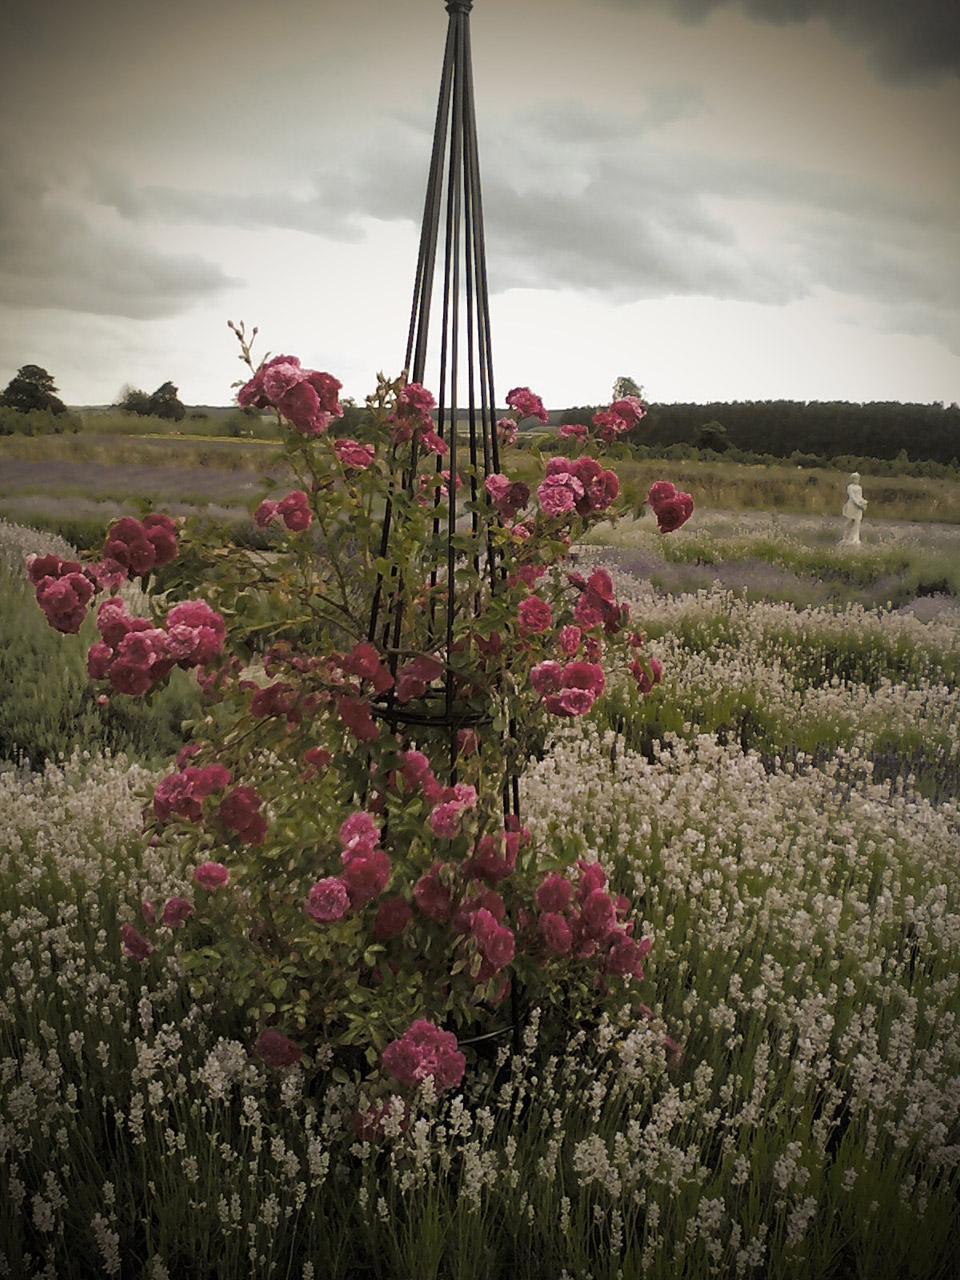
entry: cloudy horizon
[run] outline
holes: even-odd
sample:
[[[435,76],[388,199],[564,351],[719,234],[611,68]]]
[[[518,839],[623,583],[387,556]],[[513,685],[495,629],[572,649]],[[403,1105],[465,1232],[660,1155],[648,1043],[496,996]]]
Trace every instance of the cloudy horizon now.
[[[497,388],[530,384],[554,407],[605,401],[616,376],[631,375],[659,402],[764,399],[955,402],[960,393],[960,10],[946,0],[894,5],[891,0],[475,0],[471,20]],[[258,324],[266,346],[333,372],[357,399],[371,389],[377,370],[400,371],[446,24],[443,0],[279,0],[268,12],[252,4],[94,0],[84,7],[18,0],[8,21],[7,70],[0,86],[0,387],[26,362],[47,367],[68,404],[112,403],[129,383],[149,391],[171,378],[186,403],[228,404],[241,371],[227,320]]]

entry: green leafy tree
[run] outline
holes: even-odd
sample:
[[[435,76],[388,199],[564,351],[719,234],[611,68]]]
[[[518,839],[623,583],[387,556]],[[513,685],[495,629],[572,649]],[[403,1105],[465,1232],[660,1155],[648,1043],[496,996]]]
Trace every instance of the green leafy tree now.
[[[8,384],[0,398],[0,405],[22,412],[44,410],[57,414],[66,413],[66,407],[56,394],[57,389],[52,376],[41,366],[29,364],[20,368],[15,376]]]
[[[643,399],[643,389],[635,380],[628,376],[619,376],[615,381],[613,387],[612,399],[617,400],[629,396],[635,397]]]
[[[117,406],[122,410],[144,416],[150,414],[150,396],[142,390],[131,387],[126,387]]]
[[[150,408],[149,412],[163,419],[181,422],[186,415],[186,410],[178,395],[178,389],[171,381],[167,381],[156,390],[150,398]]]
[[[127,387],[123,393],[118,407],[126,411],[143,416],[154,416],[173,421],[182,421],[186,414],[186,409],[178,397],[178,389],[171,381],[167,381],[150,395],[137,388]]]
[[[697,448],[708,449],[718,453],[725,452],[730,444],[726,427],[718,421],[712,420],[700,425],[696,430],[694,437],[694,442]]]

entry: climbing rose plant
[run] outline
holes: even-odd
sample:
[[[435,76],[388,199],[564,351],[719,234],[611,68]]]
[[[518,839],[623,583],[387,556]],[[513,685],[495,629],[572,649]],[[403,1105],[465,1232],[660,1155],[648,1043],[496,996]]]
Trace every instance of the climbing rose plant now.
[[[532,1004],[581,1011],[637,998],[650,939],[639,936],[628,898],[612,892],[602,868],[568,846],[536,847],[517,812],[515,783],[554,721],[590,713],[618,670],[644,694],[662,675],[603,568],[584,575],[569,567],[570,548],[592,524],[615,515],[620,482],[600,458],[601,445],[637,424],[646,408],[635,396],[619,400],[562,439],[531,484],[459,452],[452,476],[450,431],[433,420],[434,397],[421,385],[382,377],[352,435],[341,432],[340,382],[283,354],[255,366],[243,325],[234,327],[251,374],[238,393],[241,405],[275,412],[283,428],[283,456],[296,487],[262,499],[252,517],[271,539],[269,551],[245,549],[198,527],[180,529],[163,513],[113,523],[100,561],[87,567],[51,555],[30,559],[28,573],[51,626],[75,634],[99,594],[88,673],[116,696],[149,697],[177,667],[196,670],[207,712],[154,792],[147,811],[146,838],[172,844],[183,868],[183,891],[162,904],[142,903],[140,922],[122,924],[122,948],[133,963],[148,963],[174,939],[195,994],[239,1003],[258,1030],[252,1049],[270,1066],[286,1068],[322,1046],[377,1069],[384,1088],[414,1089],[429,1076],[436,1090],[457,1086],[467,1065],[457,1039],[508,1027]],[[525,416],[547,422],[542,402],[529,388],[513,388],[496,430],[501,450],[508,451]],[[662,532],[677,528],[692,513],[692,498],[659,481],[648,496]],[[129,577],[152,592],[152,616],[132,616],[119,591]]]

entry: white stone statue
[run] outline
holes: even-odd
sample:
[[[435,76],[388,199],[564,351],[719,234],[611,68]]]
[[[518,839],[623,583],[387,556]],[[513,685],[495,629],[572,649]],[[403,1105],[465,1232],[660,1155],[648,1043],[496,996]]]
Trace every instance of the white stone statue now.
[[[867,502],[863,497],[859,473],[854,472],[849,477],[846,489],[846,500],[842,509],[842,514],[845,519],[843,534],[841,541],[842,545],[858,545],[860,541],[860,525]]]

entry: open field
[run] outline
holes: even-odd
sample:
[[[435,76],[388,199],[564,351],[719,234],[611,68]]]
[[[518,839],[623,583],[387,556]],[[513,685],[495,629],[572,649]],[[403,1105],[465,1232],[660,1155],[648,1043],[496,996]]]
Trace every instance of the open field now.
[[[638,1005],[590,1027],[530,1017],[515,1046],[469,1045],[465,1086],[439,1099],[417,1096],[407,1125],[359,1142],[351,1124],[364,1090],[321,1053],[284,1072],[268,1069],[248,1052],[255,1030],[229,998],[195,1000],[183,967],[189,921],[170,956],[137,963],[121,955],[120,921],[142,924],[141,900],[193,892],[175,843],[143,844],[141,810],[162,770],[154,761],[104,755],[95,706],[84,710],[76,754],[34,774],[9,762],[0,773],[0,1031],[0,1275],[75,1280],[98,1274],[159,1280],[256,1277],[481,1280],[956,1280],[960,1225],[960,525],[867,518],[861,549],[838,548],[838,515],[721,510],[704,503],[681,533],[664,540],[647,517],[605,528],[577,552],[581,569],[602,562],[663,667],[663,682],[644,700],[614,680],[608,710],[557,728],[524,781],[523,814],[544,857],[561,847],[603,864],[612,886],[638,903],[637,934],[653,938]],[[18,678],[48,700],[45,723],[58,724],[57,653],[82,668],[83,637],[58,637],[30,625],[24,593],[3,616]],[[45,536],[20,531],[17,546],[36,550]],[[13,600],[12,569],[0,587]]]
[[[108,433],[94,418],[78,435],[0,437],[0,516],[18,519],[17,503],[30,496],[34,510],[51,510],[58,498],[119,501],[132,491],[166,500],[231,502],[250,500],[264,471],[283,476],[273,425],[257,420],[264,439],[238,438],[193,432],[198,424],[185,420],[181,434],[156,420],[142,419],[133,432],[120,429],[128,415],[120,415]],[[721,460],[636,460],[626,449],[616,463],[624,490],[638,507],[652,482],[665,475],[695,494],[700,505],[716,509],[816,515],[835,521],[843,501],[846,472],[781,464],[742,465]],[[867,520],[960,524],[960,483],[958,479],[896,475],[873,478],[864,473],[865,495],[870,503]],[[519,476],[532,475],[536,465],[527,448],[512,451],[510,464]],[[144,423],[157,429],[146,433]]]

